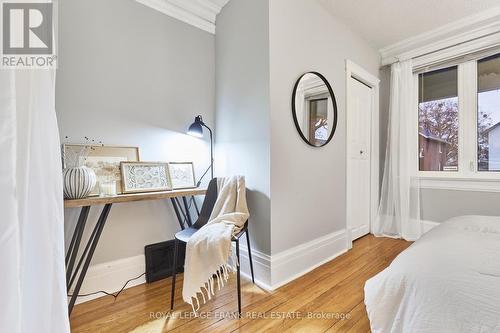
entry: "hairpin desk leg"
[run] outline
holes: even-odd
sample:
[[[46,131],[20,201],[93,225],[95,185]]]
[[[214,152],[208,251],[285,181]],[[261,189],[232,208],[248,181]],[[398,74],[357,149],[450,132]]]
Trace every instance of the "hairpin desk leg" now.
[[[180,209],[181,209],[178,205],[177,201],[175,199],[177,198],[171,198],[171,202],[178,221],[181,228],[183,231],[185,228],[184,221],[181,215]]]
[[[193,202],[193,204],[195,208],[197,215],[198,216],[200,215],[200,211],[196,202],[196,198],[193,196],[192,195],[191,199]]]
[[[96,248],[103,229],[110,211],[112,204],[109,203],[105,205],[95,226],[94,231],[88,241],[87,246],[89,248],[89,252],[85,251],[83,252],[81,260],[85,260],[83,267],[80,273],[74,290],[73,290],[71,298],[68,307],[68,311],[71,315],[72,310],[86,274]],[[75,272],[76,274],[79,272]]]
[[[187,218],[187,222],[190,227],[192,226],[192,222],[191,215],[189,210],[189,206],[187,202],[187,200],[185,196],[183,196],[182,199],[184,205],[185,213]]]
[[[72,238],[65,260],[66,264],[66,272],[67,290],[69,290],[70,284],[69,285],[70,278],[73,272],[73,268],[80,245],[81,240],[90,209],[90,206],[83,206],[81,210]]]

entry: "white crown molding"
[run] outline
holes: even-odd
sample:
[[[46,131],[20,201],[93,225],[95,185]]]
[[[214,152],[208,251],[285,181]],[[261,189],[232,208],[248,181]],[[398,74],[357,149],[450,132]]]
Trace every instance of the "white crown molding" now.
[[[382,65],[385,66],[400,60],[405,60],[414,58],[467,42],[475,40],[482,37],[500,34],[500,6],[492,9],[470,16],[416,36],[385,47],[379,50],[382,60]]]
[[[215,23],[217,14],[221,11],[223,6],[221,6],[209,0],[136,0],[137,2],[142,4],[181,21],[213,34],[215,34]]]

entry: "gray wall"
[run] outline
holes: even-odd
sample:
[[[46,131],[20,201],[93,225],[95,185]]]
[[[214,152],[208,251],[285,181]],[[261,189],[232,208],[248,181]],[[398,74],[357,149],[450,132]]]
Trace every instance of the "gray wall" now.
[[[248,204],[251,216],[250,227],[252,246],[263,253],[270,254],[270,106],[269,73],[269,33],[268,0],[231,0],[223,9],[217,18],[216,37],[216,103],[217,153],[216,158],[217,174],[241,174],[246,175]]]
[[[450,190],[421,189],[421,219],[436,222],[442,222],[452,217],[464,215],[477,215],[500,216],[500,193],[486,192],[481,192]]]
[[[56,107],[61,137],[70,136],[69,142],[80,142],[84,136],[97,138],[106,144],[139,146],[142,161],[195,161],[198,176],[209,164],[208,147],[206,141],[186,136],[184,131],[196,114],[202,114],[207,124],[214,124],[215,102],[215,46],[213,35],[169,17],[137,3],[133,0],[65,0],[59,2],[59,67],[57,72]],[[174,232],[179,229],[169,202],[165,200],[114,205],[94,258],[94,264],[142,254],[144,245],[173,238]],[[73,231],[77,210],[66,210],[66,238]],[[91,213],[90,220],[95,221],[97,212],[95,208]]]
[[[270,37],[271,127],[271,182],[272,204],[271,208],[272,232],[272,254],[276,253],[342,229],[346,227],[345,191],[346,175],[345,59],[350,59],[377,77],[380,59],[377,51],[371,47],[324,9],[318,1],[304,0],[271,0],[270,5]],[[295,128],[292,118],[290,102],[293,86],[298,77],[306,71],[317,71],[323,74],[332,86],[338,105],[338,124],[336,132],[331,142],[323,148],[312,148],[302,141]]]

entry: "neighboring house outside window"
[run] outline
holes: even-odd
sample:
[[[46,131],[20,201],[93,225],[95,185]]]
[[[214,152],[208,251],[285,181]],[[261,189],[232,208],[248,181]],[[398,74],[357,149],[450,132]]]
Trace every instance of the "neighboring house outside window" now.
[[[444,140],[438,137],[432,135],[428,133],[419,133],[419,145],[420,149],[419,160],[419,170],[432,171],[454,171],[448,168],[454,168],[452,167],[444,167],[446,164],[446,160],[449,148],[448,149],[449,144]]]
[[[487,171],[500,171],[500,121],[483,132],[483,133],[487,135],[487,155],[485,160],[480,160],[479,163],[480,170]]]
[[[424,157],[419,156],[419,171],[451,171],[458,172],[459,134],[459,117],[458,80],[458,66],[454,66],[442,69],[419,74],[418,78],[419,84],[418,126],[419,130],[419,151]]]

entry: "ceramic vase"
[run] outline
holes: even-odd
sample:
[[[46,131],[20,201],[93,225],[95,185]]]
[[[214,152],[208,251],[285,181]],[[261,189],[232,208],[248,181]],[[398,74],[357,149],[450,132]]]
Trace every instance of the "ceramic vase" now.
[[[81,166],[77,167],[69,167],[63,170],[63,183],[64,197],[67,199],[81,199],[87,197],[93,189],[96,184],[96,177],[95,172],[91,169],[85,166]]]

